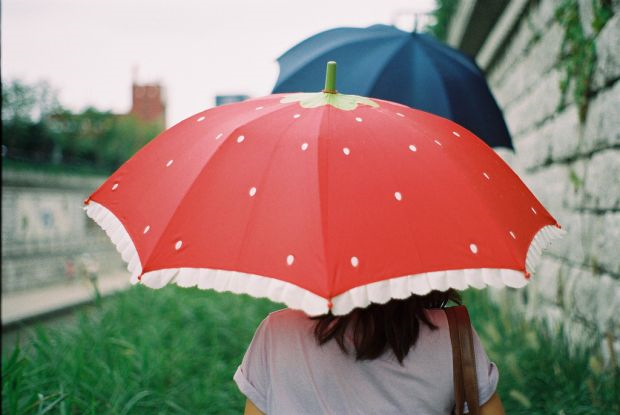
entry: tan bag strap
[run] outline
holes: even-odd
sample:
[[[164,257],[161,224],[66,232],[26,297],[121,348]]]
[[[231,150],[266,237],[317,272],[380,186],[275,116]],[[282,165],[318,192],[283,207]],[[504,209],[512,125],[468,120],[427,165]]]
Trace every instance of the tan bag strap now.
[[[479,406],[478,385],[477,381],[472,329],[469,315],[465,306],[455,306],[444,309],[446,313],[448,321],[453,354],[453,372],[455,395],[455,415],[462,415],[464,410],[464,402],[468,403],[469,414],[474,415],[479,415],[480,411]]]

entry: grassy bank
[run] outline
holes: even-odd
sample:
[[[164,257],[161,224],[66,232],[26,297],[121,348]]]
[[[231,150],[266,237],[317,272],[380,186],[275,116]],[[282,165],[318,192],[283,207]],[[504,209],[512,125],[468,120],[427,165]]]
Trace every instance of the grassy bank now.
[[[242,412],[243,399],[232,380],[232,376],[258,323],[269,312],[282,306],[243,296],[169,287],[158,291],[136,287],[102,302],[101,308],[92,307],[81,314],[76,324],[60,329],[41,329],[23,349],[4,350],[2,361],[3,414],[51,413],[58,414],[230,414]],[[614,393],[618,388],[618,379],[596,367],[585,352],[571,359],[561,342],[490,304],[481,294],[471,291],[465,295],[476,325],[491,357],[500,367],[500,389],[508,414],[591,414],[620,412],[619,398]]]
[[[58,331],[40,330],[26,349],[3,356],[3,414],[38,413],[81,414],[213,414],[242,412],[243,401],[232,380],[232,376],[257,325],[267,313],[277,308],[275,304],[242,296],[170,287],[157,291],[136,287],[103,302],[101,310],[94,308],[82,315],[75,326]]]
[[[578,350],[570,354],[561,332],[551,333],[540,325],[528,322],[512,312],[509,307],[499,307],[489,301],[484,292],[469,290],[464,293],[464,299],[472,316],[473,323],[482,340],[491,359],[497,363],[500,371],[500,382],[498,388],[508,414],[541,414],[568,415],[620,413],[620,373],[604,368],[601,360],[594,351]]]

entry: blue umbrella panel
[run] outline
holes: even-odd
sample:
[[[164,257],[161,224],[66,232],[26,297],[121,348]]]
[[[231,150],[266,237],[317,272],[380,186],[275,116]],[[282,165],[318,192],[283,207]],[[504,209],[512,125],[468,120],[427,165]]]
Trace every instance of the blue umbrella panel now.
[[[397,102],[450,119],[468,129],[481,138],[490,146],[512,148],[512,141],[502,114],[491,92],[484,75],[473,59],[426,34],[405,32],[392,26],[375,25],[367,28],[338,28],[319,33],[299,43],[279,58],[280,74],[273,91],[274,93],[293,92],[311,92],[321,89],[323,85],[322,70],[328,60],[336,61],[342,73],[346,73],[347,77],[338,81],[340,92],[378,98]]]

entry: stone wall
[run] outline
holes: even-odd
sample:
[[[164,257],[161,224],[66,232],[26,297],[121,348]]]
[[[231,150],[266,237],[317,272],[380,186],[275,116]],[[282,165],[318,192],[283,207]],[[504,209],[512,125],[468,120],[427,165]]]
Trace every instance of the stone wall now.
[[[596,60],[588,94],[589,104],[583,119],[576,103],[573,84],[564,95],[560,86],[564,73],[562,48],[566,27],[557,22],[556,11],[563,2],[551,0],[529,2],[507,40],[498,46],[495,58],[487,69],[490,85],[505,115],[516,150],[515,154],[501,153],[569,234],[561,241],[556,242],[544,257],[529,287],[515,297],[514,293],[493,293],[504,301],[512,301],[512,306],[525,312],[529,317],[543,320],[555,329],[561,328],[573,346],[587,346],[600,345],[603,356],[610,364],[617,365],[620,348],[620,66],[620,1],[611,1],[614,14],[598,33],[592,29],[593,9],[601,2],[589,0],[576,1],[583,31],[595,44]]]
[[[114,247],[105,234],[92,220],[88,218],[82,208],[82,202],[105,178],[86,178],[75,176],[46,174],[24,171],[15,171],[3,169],[2,186],[2,286],[3,294],[31,288],[39,288],[54,284],[78,280],[85,266],[95,266],[101,274],[121,271],[125,267]]]

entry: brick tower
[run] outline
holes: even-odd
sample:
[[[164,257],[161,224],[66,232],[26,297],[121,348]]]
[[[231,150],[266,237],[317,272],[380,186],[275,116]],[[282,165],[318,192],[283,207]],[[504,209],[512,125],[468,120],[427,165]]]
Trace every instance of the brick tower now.
[[[165,128],[165,113],[166,107],[163,87],[159,84],[138,84],[134,82],[132,85],[132,105],[130,114],[134,116],[139,120],[146,123],[156,123],[160,125],[162,129]]]

